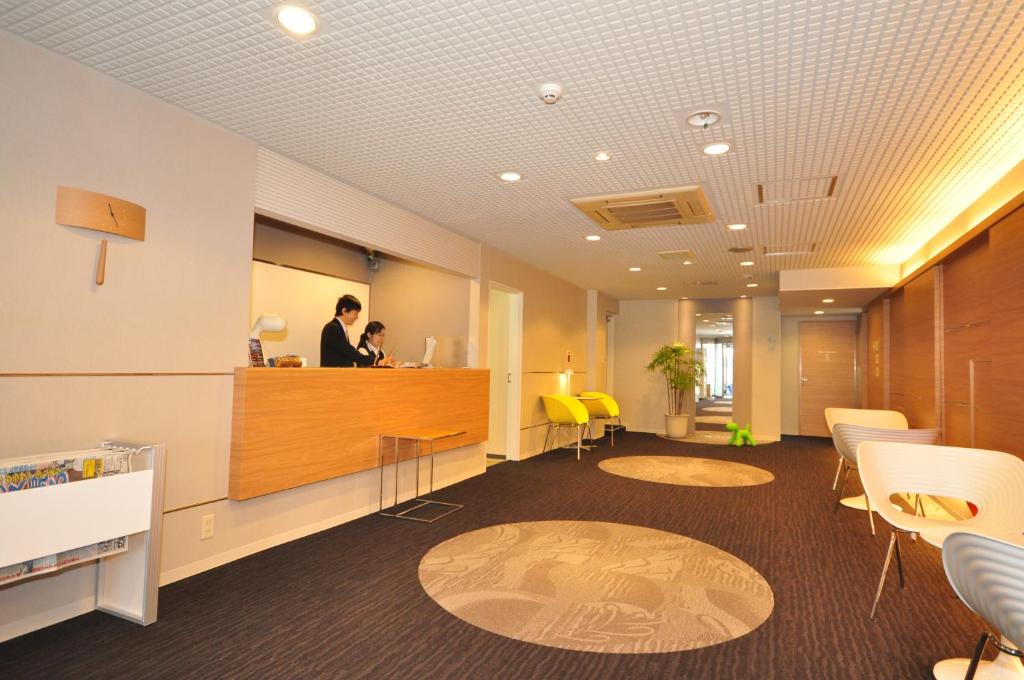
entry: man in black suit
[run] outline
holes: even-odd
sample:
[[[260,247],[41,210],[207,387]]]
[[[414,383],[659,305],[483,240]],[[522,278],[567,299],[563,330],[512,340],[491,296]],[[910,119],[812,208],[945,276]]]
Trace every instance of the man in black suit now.
[[[349,328],[358,318],[361,308],[361,303],[355,296],[346,294],[339,299],[336,306],[336,317],[326,324],[321,332],[320,357],[320,367],[341,367],[368,366],[372,364],[372,359],[359,353],[352,344],[349,335]]]

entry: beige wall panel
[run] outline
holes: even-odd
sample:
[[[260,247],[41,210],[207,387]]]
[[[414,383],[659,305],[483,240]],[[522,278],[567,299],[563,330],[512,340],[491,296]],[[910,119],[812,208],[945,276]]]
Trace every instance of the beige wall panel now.
[[[165,515],[161,582],[166,584],[262,550],[366,515],[378,508],[380,475],[375,469],[239,502],[226,500]],[[435,490],[485,472],[485,460],[482,443],[437,454],[435,464]],[[415,468],[412,461],[400,463],[399,494],[401,501],[411,497],[415,486]],[[200,540],[201,516],[215,514],[215,536],[206,540]],[[385,490],[394,488],[394,466],[388,466],[384,479]],[[425,491],[429,465],[428,459],[421,459],[421,482]],[[468,506],[463,512],[473,512]]]
[[[425,337],[432,335],[438,342],[433,362],[435,366],[450,368],[468,366],[470,280],[466,277],[410,262],[382,257],[379,271],[370,273],[372,318],[366,316],[366,321],[375,320],[383,322],[387,330],[386,348],[395,348],[396,356],[403,361],[422,361]]]
[[[226,497],[232,394],[232,375],[208,376],[37,377],[25,378],[0,378],[0,414],[19,426],[6,429],[0,449],[0,458],[89,448],[106,439],[165,443],[168,452],[165,494],[165,509]]]
[[[742,426],[752,424],[753,398],[753,388],[752,384],[754,331],[753,306],[752,299],[737,299],[734,304],[733,341],[734,345],[733,406],[733,420]]]
[[[0,205],[4,206],[2,265],[5,275],[2,314],[18,322],[0,334],[0,371],[223,371],[245,361],[256,147],[252,142],[43,49],[10,37],[0,40],[0,80],[4,85],[4,125],[0,146]],[[144,206],[147,212],[146,240],[141,242],[53,223],[57,185],[78,187],[122,198]],[[98,241],[106,236],[109,242],[105,285],[95,286]]]
[[[255,208],[257,212],[298,226],[341,238],[358,245],[372,247],[379,251],[474,277],[480,274],[480,244],[410,212],[300,164],[265,148],[259,148],[256,166]]]
[[[800,317],[783,317],[781,323],[782,338],[781,343],[781,377],[780,381],[781,393],[781,433],[788,435],[799,435],[799,331]]]
[[[622,300],[619,306],[620,312],[616,322],[615,357],[615,396],[620,405],[623,423],[631,430],[664,434],[664,415],[667,409],[667,399],[664,379],[643,369],[649,362],[653,353],[662,345],[676,341],[679,327],[678,315],[679,307],[676,300]]]
[[[523,371],[565,371],[565,350],[573,351],[573,370],[579,373],[586,371],[586,291],[492,248],[488,248],[489,280],[523,292]]]
[[[571,367],[574,371],[571,387],[573,395],[586,388],[587,372],[587,292],[493,248],[484,247],[481,265],[480,304],[480,340],[482,348],[487,346],[487,325],[489,302],[489,286],[492,282],[523,293],[522,372],[520,442],[520,459],[539,454],[542,449],[547,418],[544,414],[541,395],[548,393],[564,393],[566,388],[561,373]],[[566,351],[572,354],[571,366],[566,362]]]
[[[781,434],[781,319],[777,297],[759,297],[752,300],[753,314],[753,331],[751,377],[751,419],[752,431],[758,442],[779,441]]]

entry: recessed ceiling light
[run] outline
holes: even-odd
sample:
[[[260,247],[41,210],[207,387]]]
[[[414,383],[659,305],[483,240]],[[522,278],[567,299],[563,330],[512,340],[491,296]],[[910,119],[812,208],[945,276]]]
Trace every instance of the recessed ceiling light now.
[[[283,28],[292,33],[299,35],[308,35],[317,30],[317,21],[313,14],[304,8],[288,5],[280,8],[277,13],[277,19]]]
[[[742,261],[744,262],[740,262],[740,266],[751,266],[755,265],[753,261]]]
[[[701,320],[705,323],[710,323],[710,320],[706,319]]]
[[[816,315],[823,315],[825,312],[822,310],[817,310],[813,313]]]
[[[741,298],[745,298],[749,297],[745,294],[744,294],[739,297]]]
[[[754,282],[756,283],[747,283],[745,287],[752,288],[758,287],[758,283]]]
[[[726,153],[730,150],[730,146],[728,143],[720,142],[712,143],[704,146],[702,150],[704,154],[711,156],[718,156]]]
[[[605,151],[601,151],[596,153],[593,157],[595,161],[604,162],[610,160],[612,155]]]
[[[834,302],[834,299],[832,298],[826,298],[822,299],[822,302],[826,304],[829,304]]]
[[[685,120],[690,126],[703,129],[707,129],[721,120],[721,115],[713,111],[700,111],[690,114]]]
[[[505,171],[498,175],[500,180],[511,183],[519,181],[523,178],[519,172],[511,171]]]
[[[683,265],[691,265],[692,263],[692,261],[688,260],[684,260],[683,263]]]
[[[631,272],[640,272],[642,268],[638,267],[630,267],[629,270]]]
[[[660,286],[655,289],[658,291],[663,291],[667,290],[667,288],[663,286]]]
[[[597,235],[588,235],[587,237],[586,235],[586,240],[591,241],[597,241],[601,240],[601,236]]]
[[[746,229],[748,225],[741,223],[737,223],[733,224],[726,225],[729,230],[738,231]]]
[[[702,313],[696,313],[697,318],[702,316]]]
[[[690,298],[686,297],[681,297],[680,300],[687,300]]]

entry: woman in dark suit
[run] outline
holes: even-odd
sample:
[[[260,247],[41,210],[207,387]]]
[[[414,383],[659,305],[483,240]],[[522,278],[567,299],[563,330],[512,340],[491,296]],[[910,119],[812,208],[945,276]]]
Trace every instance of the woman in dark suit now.
[[[357,353],[369,358],[372,366],[394,366],[394,359],[383,352],[383,345],[385,337],[385,327],[380,321],[371,321],[367,325],[359,340],[357,347]]]

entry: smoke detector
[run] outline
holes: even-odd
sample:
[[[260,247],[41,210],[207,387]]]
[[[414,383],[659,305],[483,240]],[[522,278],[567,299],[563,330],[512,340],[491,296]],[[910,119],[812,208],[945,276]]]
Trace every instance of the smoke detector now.
[[[541,85],[538,89],[538,94],[542,102],[548,105],[552,105],[556,103],[561,99],[563,92],[561,85],[553,82],[549,82]]]
[[[709,110],[693,112],[686,119],[687,124],[695,128],[706,130],[717,123],[721,121],[721,116],[718,112]]]

